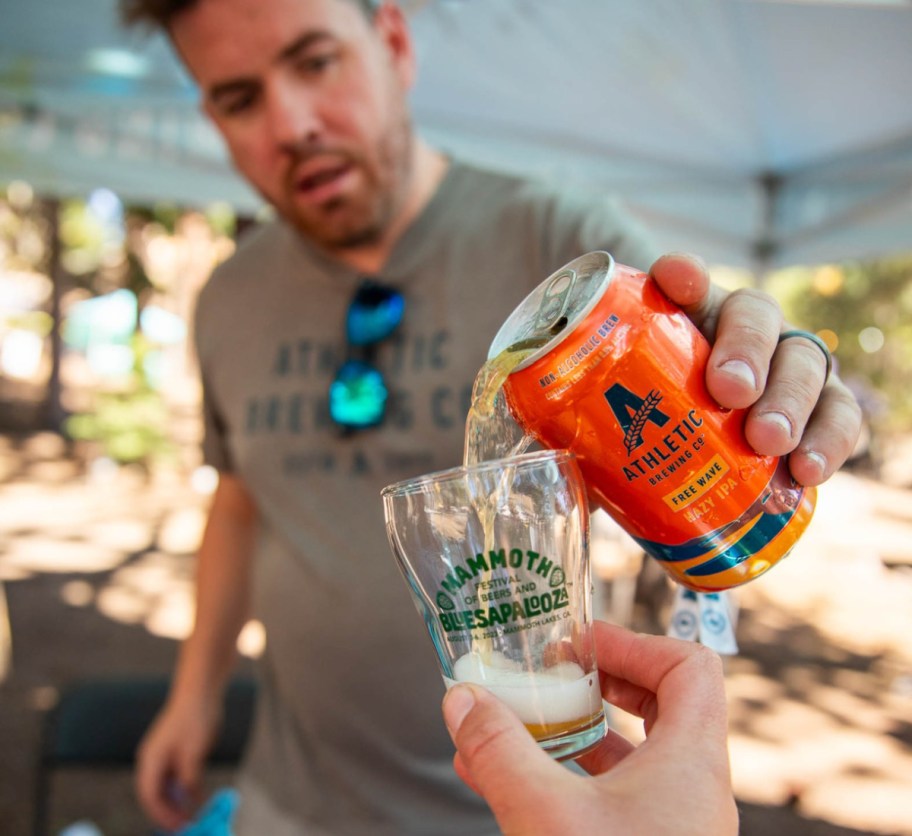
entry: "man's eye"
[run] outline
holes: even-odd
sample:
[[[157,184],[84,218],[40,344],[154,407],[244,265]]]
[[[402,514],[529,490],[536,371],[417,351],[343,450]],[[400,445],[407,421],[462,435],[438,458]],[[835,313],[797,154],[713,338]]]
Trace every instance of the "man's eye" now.
[[[226,98],[219,102],[219,108],[225,115],[237,115],[242,113],[251,108],[256,100],[254,94],[242,94]]]
[[[336,53],[321,53],[301,58],[298,63],[298,68],[302,73],[319,75],[332,65],[336,61],[338,57]]]

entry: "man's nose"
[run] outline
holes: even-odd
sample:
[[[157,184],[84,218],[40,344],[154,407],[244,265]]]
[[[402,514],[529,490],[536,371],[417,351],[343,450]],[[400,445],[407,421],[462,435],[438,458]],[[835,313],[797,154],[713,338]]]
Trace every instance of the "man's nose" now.
[[[322,132],[322,123],[312,97],[308,92],[290,84],[278,84],[269,92],[268,103],[268,118],[274,140],[281,149],[293,152],[318,141]]]

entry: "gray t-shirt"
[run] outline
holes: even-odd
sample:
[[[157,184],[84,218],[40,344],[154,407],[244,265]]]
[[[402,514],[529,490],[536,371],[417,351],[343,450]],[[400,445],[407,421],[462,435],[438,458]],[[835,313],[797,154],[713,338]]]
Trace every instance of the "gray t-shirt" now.
[[[400,239],[379,279],[401,290],[407,300],[403,325],[376,353],[393,395],[384,426],[342,438],[327,416],[327,389],[345,353],[344,323],[347,306],[362,276],[323,257],[283,223],[272,222],[251,233],[233,257],[217,269],[200,296],[195,334],[204,386],[207,462],[241,476],[258,503],[261,523],[254,565],[254,608],[267,633],[256,722],[244,766],[245,779],[284,816],[300,823],[300,833],[357,834],[477,834],[498,831],[485,804],[459,780],[452,768],[453,749],[439,710],[444,690],[434,651],[386,540],[379,490],[391,482],[461,463],[464,426],[473,380],[501,323],[531,289],[572,258],[593,249],[607,249],[620,262],[647,269],[656,252],[609,199],[553,191],[544,186],[454,163],[431,202]],[[251,824],[248,834],[265,835],[269,824]]]

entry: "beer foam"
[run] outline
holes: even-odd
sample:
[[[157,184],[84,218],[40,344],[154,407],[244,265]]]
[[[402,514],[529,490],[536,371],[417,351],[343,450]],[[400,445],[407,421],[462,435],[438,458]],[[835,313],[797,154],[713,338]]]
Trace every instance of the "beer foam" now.
[[[564,661],[542,672],[524,671],[519,663],[509,660],[501,652],[493,652],[482,657],[481,653],[471,652],[459,657],[453,668],[455,679],[444,677],[448,688],[460,682],[481,685],[505,703],[527,724],[540,724],[568,722],[596,714],[602,706],[597,673],[586,674],[578,664]]]

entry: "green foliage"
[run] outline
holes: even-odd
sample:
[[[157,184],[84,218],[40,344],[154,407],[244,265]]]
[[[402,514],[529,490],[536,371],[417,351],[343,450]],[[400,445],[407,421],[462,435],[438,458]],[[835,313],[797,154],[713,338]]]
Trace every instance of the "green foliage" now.
[[[169,441],[162,429],[167,416],[159,396],[154,391],[130,393],[106,393],[99,395],[94,412],[77,414],[67,419],[65,428],[68,435],[74,439],[97,441],[106,456],[120,463],[147,463],[169,450]]]
[[[131,205],[126,208],[129,215],[143,223],[154,223],[159,225],[170,234],[174,234],[184,210],[176,204],[160,201],[151,206],[145,205]]]
[[[175,448],[167,432],[169,414],[161,394],[151,386],[143,362],[148,347],[139,333],[133,340],[135,362],[133,372],[128,381],[117,391],[104,391],[97,394],[91,411],[72,415],[65,422],[65,431],[72,439],[96,442],[107,457],[121,464],[137,463],[147,465],[157,460],[167,459],[174,454]]]
[[[50,334],[53,324],[51,316],[45,312],[36,310],[12,314],[3,317],[0,321],[6,328],[27,331],[34,333],[42,337],[46,337]]]
[[[842,378],[865,397],[871,397],[882,404],[882,409],[871,417],[883,432],[906,431],[912,423],[912,255],[878,261],[782,271],[771,278],[768,289],[781,303],[788,319],[801,327],[820,333],[831,345]]]
[[[237,217],[232,205],[225,203],[214,203],[207,208],[205,215],[210,227],[215,231],[220,234],[231,237],[235,235],[237,227]]]
[[[101,263],[106,234],[105,226],[87,208],[84,200],[72,199],[61,203],[59,218],[59,235],[63,250],[61,257],[65,269],[74,277],[91,275],[98,269]]]

